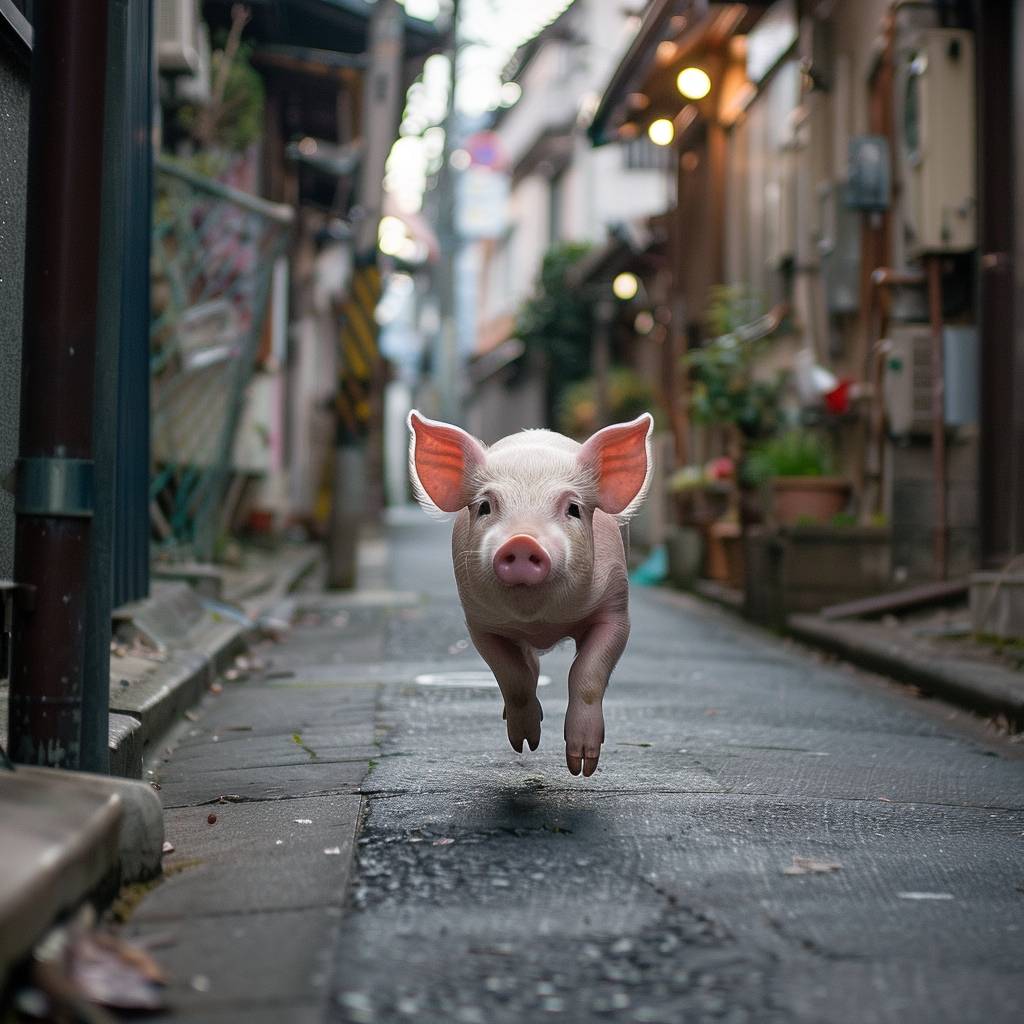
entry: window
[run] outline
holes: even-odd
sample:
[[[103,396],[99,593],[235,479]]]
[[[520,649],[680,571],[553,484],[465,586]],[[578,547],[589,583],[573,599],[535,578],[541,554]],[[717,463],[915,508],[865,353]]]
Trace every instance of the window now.
[[[639,136],[634,139],[620,144],[623,154],[623,165],[628,170],[652,170],[667,171],[672,168],[675,150],[673,146],[658,146],[654,144],[645,136]]]

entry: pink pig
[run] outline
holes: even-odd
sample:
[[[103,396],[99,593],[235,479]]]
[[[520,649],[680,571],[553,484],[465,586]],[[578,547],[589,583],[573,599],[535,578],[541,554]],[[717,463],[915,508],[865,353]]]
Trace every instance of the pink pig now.
[[[623,652],[629,635],[627,568],[619,526],[641,505],[653,469],[649,439],[654,424],[649,414],[598,431],[584,445],[548,430],[529,430],[504,438],[488,448],[459,427],[427,419],[414,410],[409,416],[411,477],[417,499],[428,513],[457,513],[452,542],[455,579],[472,641],[497,680],[504,702],[508,737],[513,748],[521,754],[525,740],[533,751],[539,744],[543,714],[537,695],[539,655],[567,636],[575,640],[577,652],[568,677],[569,700],[564,727],[567,766],[573,775],[591,776],[596,769],[605,735],[602,700],[612,671]]]

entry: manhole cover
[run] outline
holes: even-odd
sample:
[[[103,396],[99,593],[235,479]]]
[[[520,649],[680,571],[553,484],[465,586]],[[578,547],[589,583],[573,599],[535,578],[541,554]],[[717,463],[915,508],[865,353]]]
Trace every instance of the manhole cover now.
[[[482,688],[497,687],[497,683],[494,677],[489,671],[456,671],[441,673],[422,674],[415,677],[415,683],[424,686],[459,688]],[[549,685],[551,681],[550,677],[540,674],[537,685],[544,686]]]

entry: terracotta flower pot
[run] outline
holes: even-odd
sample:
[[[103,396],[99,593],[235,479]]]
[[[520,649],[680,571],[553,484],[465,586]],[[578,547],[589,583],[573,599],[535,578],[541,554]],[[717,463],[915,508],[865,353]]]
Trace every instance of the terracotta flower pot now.
[[[771,480],[773,517],[778,525],[797,525],[801,523],[812,523],[825,524],[844,511],[852,490],[850,481],[839,477],[777,477]]]

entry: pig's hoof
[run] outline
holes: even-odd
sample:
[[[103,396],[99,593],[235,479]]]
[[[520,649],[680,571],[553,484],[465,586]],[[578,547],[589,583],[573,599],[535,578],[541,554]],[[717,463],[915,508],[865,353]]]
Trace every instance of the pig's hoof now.
[[[518,753],[522,753],[524,741],[529,745],[530,750],[536,750],[539,745],[543,712],[539,702],[535,697],[523,707],[517,707],[506,704],[503,713],[506,723],[509,742]]]
[[[605,732],[602,708],[600,704],[570,703],[565,718],[566,763],[571,774],[575,776],[581,773],[586,777],[591,776],[597,768]]]

